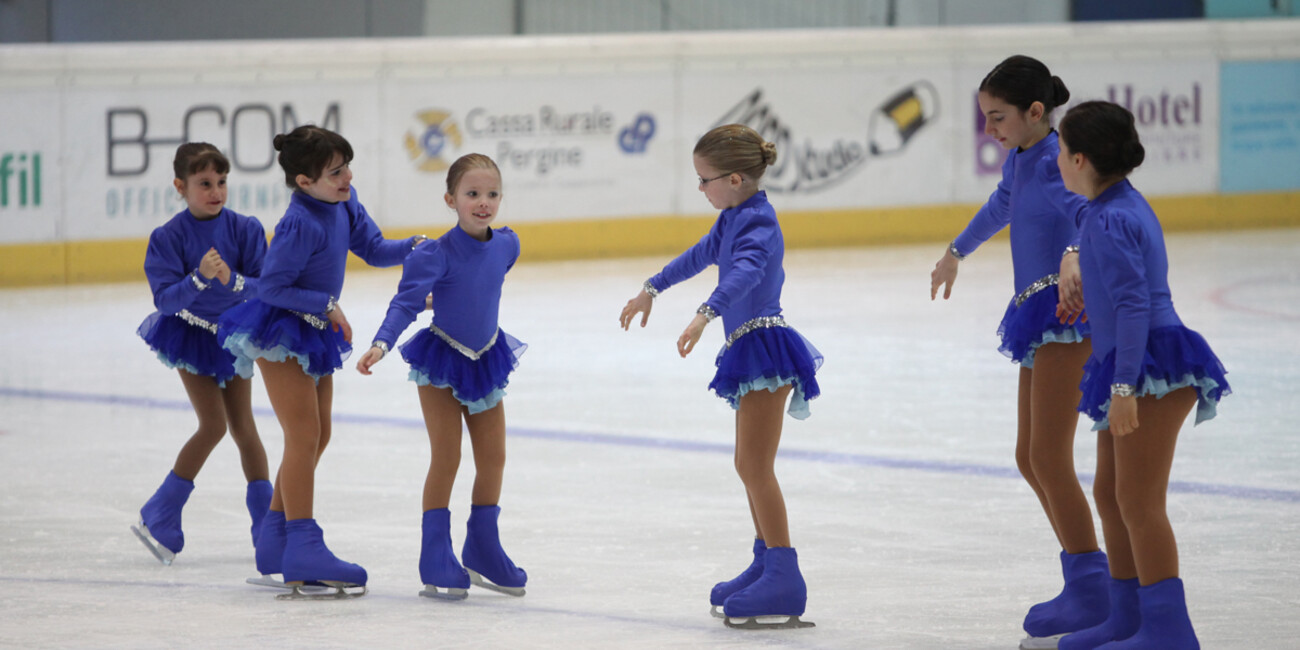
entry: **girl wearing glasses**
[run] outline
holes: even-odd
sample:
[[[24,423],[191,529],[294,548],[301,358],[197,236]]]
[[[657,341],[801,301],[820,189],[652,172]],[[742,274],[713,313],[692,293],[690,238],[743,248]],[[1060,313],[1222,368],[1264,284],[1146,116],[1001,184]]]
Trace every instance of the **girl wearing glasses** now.
[[[783,281],[783,239],[776,213],[758,184],[768,166],[776,162],[776,148],[750,128],[735,124],[717,127],[702,137],[694,148],[694,166],[699,177],[699,189],[721,214],[707,235],[644,283],[642,290],[621,311],[620,324],[626,330],[638,313],[645,327],[656,295],[716,264],[720,282],[676,342],[682,358],[691,353],[709,322],[721,315],[727,339],[716,360],[717,372],[709,387],[737,409],[735,466],[743,483],[756,532],[752,564],[737,577],[714,586],[710,599],[714,616],[723,617],[729,627],[810,627],[812,623],[799,620],[806,605],[806,588],[789,535],[783,496],[773,468],[782,430],[781,413],[789,399],[788,413],[800,420],[809,416],[808,401],[820,394],[815,375],[823,356],[783,319],[779,300]]]

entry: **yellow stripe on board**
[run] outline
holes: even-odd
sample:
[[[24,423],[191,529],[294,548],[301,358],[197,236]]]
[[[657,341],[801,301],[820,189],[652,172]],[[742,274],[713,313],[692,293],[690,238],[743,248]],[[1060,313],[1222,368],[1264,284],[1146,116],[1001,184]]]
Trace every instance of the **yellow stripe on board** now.
[[[711,226],[714,216],[675,217],[663,216],[557,222],[509,224],[522,237],[523,262],[677,254],[700,239]],[[872,246],[951,240],[969,222],[979,205],[939,205],[851,210],[778,211],[787,248]],[[0,286],[6,287],[144,280],[143,263],[147,239],[0,245]],[[1149,199],[1167,232],[1288,227],[1300,227],[1300,192],[1260,194],[1202,195]],[[390,237],[407,237],[425,230],[417,228],[394,228],[385,233]],[[349,269],[367,268],[363,262],[350,255]]]

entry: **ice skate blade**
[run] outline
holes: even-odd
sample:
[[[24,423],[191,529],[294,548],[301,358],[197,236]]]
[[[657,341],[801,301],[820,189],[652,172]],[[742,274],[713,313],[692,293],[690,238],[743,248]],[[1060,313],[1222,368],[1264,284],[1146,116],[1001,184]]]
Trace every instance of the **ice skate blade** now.
[[[131,526],[131,530],[153,555],[165,566],[170,566],[174,560],[175,554],[171,551],[156,541],[149,532],[147,527],[142,520]]]
[[[1019,646],[1020,650],[1057,650],[1059,641],[1066,634],[1060,634],[1043,637],[1027,637],[1021,641]]]
[[[258,577],[250,578],[246,579],[246,583],[252,585],[283,589],[290,589],[291,587],[282,581],[275,578],[269,574],[265,574]]]
[[[712,617],[720,619],[725,619],[726,617],[722,610],[722,606],[718,605],[711,605],[710,613]]]
[[[723,622],[729,628],[754,630],[759,629],[791,629],[815,627],[815,623],[808,621],[803,621],[797,616],[771,615],[773,616],[739,617],[726,617]]]
[[[472,584],[489,590],[508,595],[518,597],[524,596],[526,592],[524,587],[509,587],[497,585],[484,578],[474,570],[467,568]]]
[[[452,588],[441,588],[434,585],[425,584],[423,590],[419,591],[419,596],[440,600],[457,601],[466,599],[468,595],[468,589]]]
[[[317,583],[292,582],[285,585],[293,589],[290,593],[276,595],[277,600],[337,600],[357,598],[365,595],[368,591],[367,586],[350,583],[335,581],[321,581]]]

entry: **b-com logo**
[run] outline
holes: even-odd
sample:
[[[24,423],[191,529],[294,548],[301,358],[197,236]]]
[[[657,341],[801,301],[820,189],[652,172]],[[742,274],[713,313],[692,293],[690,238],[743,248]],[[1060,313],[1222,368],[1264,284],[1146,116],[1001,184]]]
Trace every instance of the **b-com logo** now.
[[[12,153],[7,152],[0,155],[0,209],[15,207],[37,207],[41,205],[41,154],[37,152],[28,153],[26,152]]]

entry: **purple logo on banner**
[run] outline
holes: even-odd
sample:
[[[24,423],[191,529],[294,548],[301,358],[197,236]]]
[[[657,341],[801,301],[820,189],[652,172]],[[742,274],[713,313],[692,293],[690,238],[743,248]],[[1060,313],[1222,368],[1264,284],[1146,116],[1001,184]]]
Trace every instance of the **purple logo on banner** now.
[[[1003,164],[1009,152],[1005,149],[993,138],[985,133],[986,119],[979,107],[977,92],[974,97],[975,118],[974,145],[975,167],[977,176],[999,175]]]

